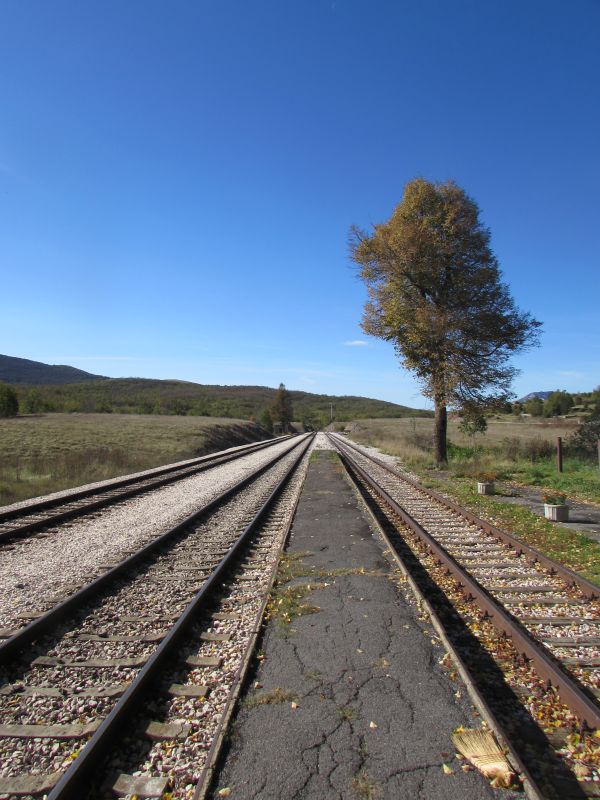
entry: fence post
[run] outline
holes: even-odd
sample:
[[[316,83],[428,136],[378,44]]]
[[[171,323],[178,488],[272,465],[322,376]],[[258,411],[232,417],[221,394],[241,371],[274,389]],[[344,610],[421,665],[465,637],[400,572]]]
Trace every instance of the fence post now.
[[[598,454],[598,458],[599,468],[600,470],[600,439],[598,439],[597,444]]]
[[[557,441],[556,445],[557,449],[557,468],[559,473],[563,473],[563,466],[562,443],[562,438],[557,436]]]

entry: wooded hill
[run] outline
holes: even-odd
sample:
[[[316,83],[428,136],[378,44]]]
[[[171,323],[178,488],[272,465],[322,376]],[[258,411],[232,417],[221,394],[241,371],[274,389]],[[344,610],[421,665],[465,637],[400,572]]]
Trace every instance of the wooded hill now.
[[[51,365],[31,360],[4,355],[0,355],[0,381],[10,384],[47,385],[69,384],[83,381],[100,380],[105,376],[100,376],[66,365]]]
[[[15,385],[21,412],[106,412],[216,416],[243,419],[257,418],[272,404],[276,390],[268,387],[252,386],[213,386],[173,380],[136,379],[110,379],[56,386],[49,385],[32,387]],[[432,416],[430,411],[418,410],[389,402],[362,397],[318,395],[299,391],[291,391],[295,419],[320,426],[329,421],[331,403],[336,421],[346,421],[361,418],[372,418],[418,416]]]

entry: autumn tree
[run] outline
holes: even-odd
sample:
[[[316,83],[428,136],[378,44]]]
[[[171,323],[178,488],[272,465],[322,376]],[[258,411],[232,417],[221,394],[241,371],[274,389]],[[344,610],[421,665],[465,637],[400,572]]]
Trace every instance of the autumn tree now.
[[[403,366],[415,373],[435,408],[435,454],[438,462],[447,462],[447,410],[450,405],[471,417],[506,401],[515,369],[507,362],[512,354],[536,342],[540,323],[516,307],[506,284],[502,282],[498,262],[490,247],[490,231],[480,222],[477,204],[455,182],[433,183],[420,178],[407,183],[401,201],[388,221],[374,226],[370,234],[352,226],[350,237],[351,258],[358,264],[369,295],[362,321],[364,332],[392,342]]]
[[[285,385],[281,383],[276,393],[270,409],[271,418],[274,423],[280,423],[281,427],[284,432],[288,429],[293,419],[293,406],[290,392],[286,389]]]

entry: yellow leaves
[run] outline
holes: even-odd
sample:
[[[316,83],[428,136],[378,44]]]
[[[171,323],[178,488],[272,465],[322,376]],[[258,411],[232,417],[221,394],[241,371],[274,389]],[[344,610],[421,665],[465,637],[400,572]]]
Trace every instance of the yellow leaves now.
[[[220,797],[227,797],[231,794],[231,790],[228,786],[218,790],[217,792],[217,796]]]
[[[442,767],[444,774],[448,775],[452,775],[456,773],[454,771],[448,764],[444,763]]]
[[[369,724],[369,728],[372,729],[377,729],[378,727],[377,723],[376,723],[373,721],[372,720]]]

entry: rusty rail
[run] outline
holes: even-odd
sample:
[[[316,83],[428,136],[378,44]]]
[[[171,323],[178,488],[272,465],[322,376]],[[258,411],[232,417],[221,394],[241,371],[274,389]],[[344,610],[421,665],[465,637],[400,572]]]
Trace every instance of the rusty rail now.
[[[401,479],[438,499],[436,495],[403,476],[377,459],[373,458],[357,448],[353,448],[332,437],[346,465],[380,498],[384,501],[421,540],[464,588],[466,594],[471,596],[481,609],[488,614],[490,620],[497,630],[511,638],[515,646],[533,665],[540,676],[555,687],[560,698],[578,718],[582,724],[592,728],[600,728],[600,708],[529,635],[516,619],[476,580],[409,514],[356,462],[351,453],[351,448]],[[452,503],[444,502],[471,521],[478,519],[473,515],[464,514],[464,510]],[[589,584],[598,594],[598,588]]]

